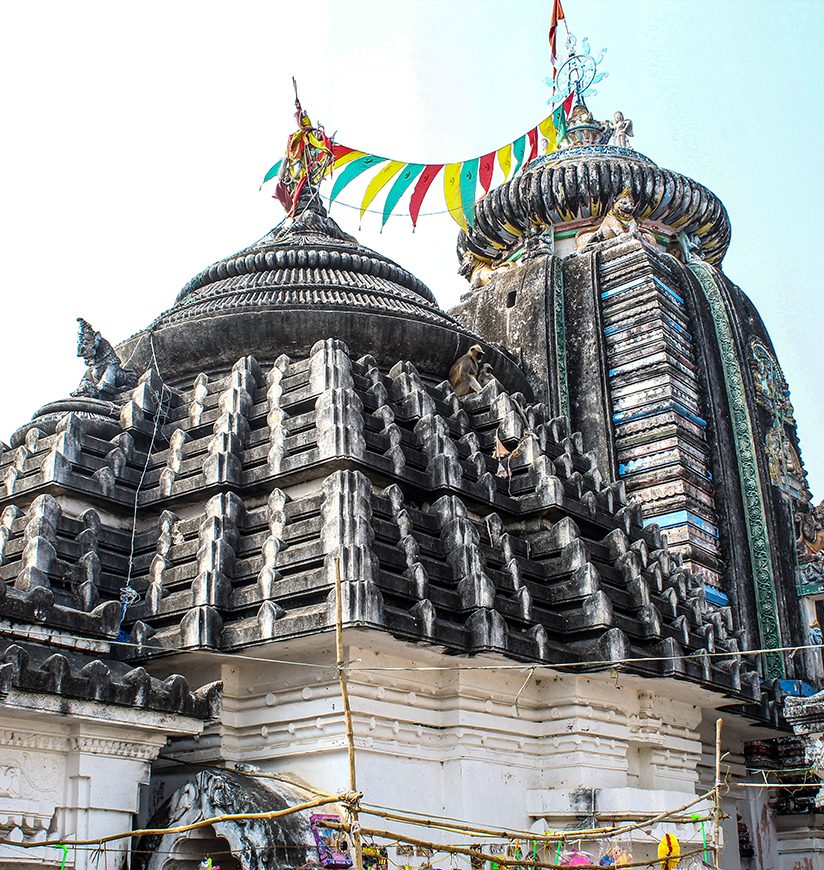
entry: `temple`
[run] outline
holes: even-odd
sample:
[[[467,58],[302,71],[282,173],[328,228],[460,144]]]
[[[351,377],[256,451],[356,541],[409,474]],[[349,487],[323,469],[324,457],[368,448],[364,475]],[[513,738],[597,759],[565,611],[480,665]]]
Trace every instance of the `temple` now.
[[[81,319],[78,352],[87,367],[78,391],[37,411],[0,449],[0,835],[0,866],[61,867],[62,849],[8,844],[96,838],[142,826],[162,833],[112,841],[104,850],[108,868],[192,868],[209,857],[226,870],[305,866],[317,860],[308,811],[277,819],[231,820],[226,815],[264,813],[307,800],[301,785],[334,793],[348,788],[347,751],[335,655],[336,604],[340,603],[360,792],[370,804],[535,833],[652,817],[712,790],[715,722],[721,716],[728,783],[721,836],[723,868],[824,868],[824,837],[816,794],[824,727],[820,634],[824,532],[808,491],[789,392],[766,329],[750,300],[722,271],[731,222],[714,193],[628,147],[631,122],[599,123],[581,100],[573,110],[563,144],[481,199],[457,249],[468,292],[450,313],[415,275],[346,234],[327,212],[312,180],[293,193],[292,215],[259,241],[197,274],[151,325],[115,347]],[[622,844],[640,861],[651,857],[664,832],[676,832],[684,850],[701,848],[704,824],[682,819],[628,832]],[[453,363],[477,344],[483,352],[483,378],[464,392],[448,379]],[[430,863],[426,851],[391,845],[383,859],[412,868]],[[100,867],[100,851],[70,847],[66,867]],[[748,788],[760,772],[797,787],[783,791]],[[221,820],[191,831],[168,830],[213,817]]]

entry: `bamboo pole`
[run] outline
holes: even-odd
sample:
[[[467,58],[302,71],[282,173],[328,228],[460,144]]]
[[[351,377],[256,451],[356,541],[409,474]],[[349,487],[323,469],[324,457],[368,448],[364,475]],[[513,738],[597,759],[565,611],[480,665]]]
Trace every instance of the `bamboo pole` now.
[[[317,807],[336,803],[341,799],[335,798],[319,798],[280,810],[255,813],[241,813],[220,815],[186,825],[166,828],[150,829],[141,829],[114,834],[98,838],[69,840],[25,841],[19,842],[0,837],[0,844],[22,848],[32,848],[52,846],[79,846],[92,845],[99,846],[116,840],[172,833],[182,833],[228,821],[261,820],[278,818]]]
[[[713,819],[711,815],[701,816],[697,819],[691,816],[682,816],[682,812],[695,804],[712,796],[713,790],[694,799],[686,806],[651,817],[644,816],[638,821],[619,827],[614,826],[600,828],[541,833],[464,824],[456,820],[428,819],[398,811],[383,810],[367,804],[360,805],[361,813],[416,826],[475,836],[483,838],[518,839],[536,840],[540,842],[553,842],[603,836],[608,838],[652,825],[662,821],[677,823],[692,823],[696,821],[707,821]]]
[[[715,761],[715,785],[713,793],[713,804],[714,808],[713,819],[714,826],[713,837],[714,862],[716,870],[720,870],[720,827],[722,814],[721,801],[721,788],[723,783],[721,776],[721,739],[723,723],[723,719],[719,717],[716,722]]]
[[[336,557],[335,564],[336,624],[336,662],[343,707],[347,747],[350,791],[353,795],[357,793],[357,782],[353,725],[348,687],[346,682],[343,637],[343,615],[342,586],[340,572],[340,560]],[[355,854],[355,870],[363,870],[362,853],[362,843],[360,833],[359,814],[351,804],[347,809],[351,822],[350,832]]]

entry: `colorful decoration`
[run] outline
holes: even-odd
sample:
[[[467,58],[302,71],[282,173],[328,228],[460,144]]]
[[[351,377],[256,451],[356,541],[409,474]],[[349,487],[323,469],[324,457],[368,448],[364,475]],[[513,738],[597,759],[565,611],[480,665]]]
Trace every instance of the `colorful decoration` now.
[[[410,189],[409,214],[414,228],[417,224],[424,199],[432,188],[437,176],[441,174],[445,209],[466,233],[473,226],[475,206],[480,187],[481,197],[490,191],[497,168],[500,182],[505,182],[525,169],[542,151],[547,154],[572,143],[566,138],[570,111],[582,105],[585,94],[596,94],[592,86],[607,75],[597,69],[605,50],[596,58],[592,56],[588,41],[582,39],[581,50],[576,50],[576,38],[569,33],[561,0],[553,0],[549,37],[552,77],[545,80],[551,88],[551,114],[516,139],[482,155],[451,163],[411,163],[374,154],[330,141],[321,126],[314,126],[301,108],[296,92],[296,114],[298,129],[287,142],[286,157],[274,164],[266,174],[262,184],[278,179],[275,195],[291,217],[298,198],[307,184],[313,189],[327,176],[340,169],[329,196],[330,206],[343,190],[367,171],[380,167],[367,185],[359,207],[361,218],[383,192],[387,190],[381,211],[383,226]],[[566,29],[568,59],[558,67],[557,30],[562,20]],[[631,135],[631,122],[625,122],[628,132],[620,135]]]
[[[293,214],[298,201],[305,189],[316,190],[321,181],[331,170],[334,160],[331,141],[321,125],[313,125],[308,115],[303,111],[298,97],[296,84],[293,78],[295,90],[295,117],[299,128],[288,138],[284,158],[272,166],[264,178],[262,184],[277,177],[278,181],[274,194],[289,216]]]
[[[568,866],[577,866],[586,865],[594,863],[593,856],[588,853],[574,849],[561,854],[561,863]]]
[[[601,858],[598,862],[600,866],[609,867],[622,867],[633,862],[633,858],[631,853],[619,845],[612,845],[609,849]]]
[[[373,845],[364,845],[362,849],[363,861],[363,866],[369,870],[386,870],[388,867],[388,857],[386,847],[381,847]]]
[[[679,842],[677,838],[674,834],[667,833],[660,841],[658,847],[658,857],[660,861],[662,870],[675,870],[679,860],[681,851]]]
[[[557,73],[557,30],[559,21],[563,21],[569,37],[569,32],[566,23],[565,14],[560,0],[553,0],[553,5],[550,25],[548,35],[550,50],[550,60],[552,68],[553,90],[554,93],[554,83]]]
[[[480,186],[482,196],[490,191],[497,166],[501,183],[521,172],[539,155],[541,138],[547,153],[556,150],[566,135],[566,110],[563,102],[540,123],[513,141],[483,155],[450,164],[409,163],[354,149],[328,140],[321,126],[313,126],[296,101],[299,129],[288,140],[286,159],[277,162],[267,173],[261,185],[278,178],[275,195],[290,215],[303,187],[309,180],[314,186],[330,174],[338,170],[329,198],[330,206],[343,190],[369,170],[378,168],[365,190],[359,209],[361,218],[384,190],[388,189],[381,212],[383,226],[410,188],[409,213],[413,226],[417,225],[424,199],[430,191],[437,176],[441,174],[446,210],[465,231],[474,224],[474,208]]]
[[[60,870],[65,870],[67,860],[69,851],[69,847],[63,844],[61,844],[54,847],[62,850],[63,851]]]
[[[341,831],[328,827],[329,822],[339,823],[341,821],[339,815],[323,814],[311,814],[310,819],[310,825],[317,848],[319,862],[322,867],[334,870],[347,870],[354,864],[348,853],[348,844],[344,835]]]

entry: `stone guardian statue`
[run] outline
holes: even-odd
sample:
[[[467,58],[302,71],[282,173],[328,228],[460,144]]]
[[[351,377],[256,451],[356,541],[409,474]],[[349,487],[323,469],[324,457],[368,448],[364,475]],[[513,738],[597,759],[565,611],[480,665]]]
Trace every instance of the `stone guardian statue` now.
[[[77,356],[83,358],[88,367],[77,389],[70,394],[75,397],[84,397],[108,400],[124,390],[132,388],[137,384],[137,374],[122,367],[120,359],[111,344],[83,318],[78,318],[79,329],[78,333]]]

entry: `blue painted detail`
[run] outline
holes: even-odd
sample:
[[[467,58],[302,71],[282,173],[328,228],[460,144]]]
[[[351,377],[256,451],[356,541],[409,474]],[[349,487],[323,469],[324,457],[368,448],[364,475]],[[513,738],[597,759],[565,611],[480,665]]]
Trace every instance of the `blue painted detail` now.
[[[644,525],[655,523],[662,528],[686,524],[688,521],[687,510],[683,510],[653,517],[648,517],[644,519]]]
[[[624,284],[607,291],[602,292],[599,296],[603,299],[606,299],[630,289],[633,289],[644,284],[646,279],[641,278]]]
[[[717,606],[725,606],[729,604],[729,599],[727,595],[721,591],[710,586],[705,586],[705,597],[708,602]]]
[[[662,528],[669,528],[689,524],[699,529],[709,536],[718,537],[718,530],[716,526],[693,513],[686,510],[681,510],[658,516],[651,516],[644,519],[644,525],[655,523]]]
[[[673,401],[673,409],[681,415],[697,425],[703,429],[707,428],[707,422],[702,418],[687,409],[679,403]]]
[[[704,430],[707,426],[706,420],[691,412],[678,402],[672,401],[662,401],[653,408],[635,412],[625,411],[612,414],[612,421],[616,424],[629,422],[651,416],[657,415],[668,410],[673,410],[681,416],[689,420]]]
[[[657,277],[653,276],[653,280],[664,292],[668,296],[680,305],[684,305],[684,299],[660,280]]]
[[[794,680],[782,679],[778,681],[779,688],[787,695],[805,697],[809,697],[816,693],[815,688],[805,681],[799,680]]]
[[[692,336],[685,327],[680,324],[673,318],[663,314],[662,319],[665,324],[683,336],[686,340],[690,341],[692,340]]]

